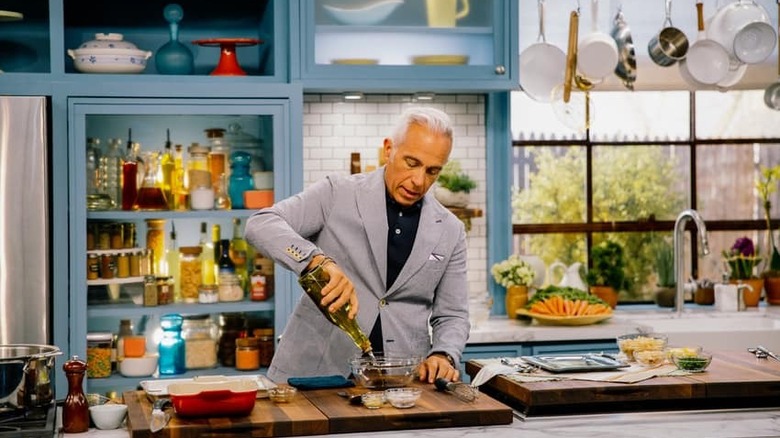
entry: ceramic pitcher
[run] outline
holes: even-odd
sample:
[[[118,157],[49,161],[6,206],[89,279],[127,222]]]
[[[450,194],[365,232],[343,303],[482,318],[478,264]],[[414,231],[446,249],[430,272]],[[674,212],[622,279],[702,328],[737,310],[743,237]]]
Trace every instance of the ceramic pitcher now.
[[[579,271],[581,266],[581,262],[576,262],[569,266],[568,267],[560,261],[557,261],[550,265],[550,272],[553,273],[556,269],[561,268],[563,269],[563,274],[562,279],[558,285],[561,287],[569,287],[587,291],[589,289],[580,276]]]

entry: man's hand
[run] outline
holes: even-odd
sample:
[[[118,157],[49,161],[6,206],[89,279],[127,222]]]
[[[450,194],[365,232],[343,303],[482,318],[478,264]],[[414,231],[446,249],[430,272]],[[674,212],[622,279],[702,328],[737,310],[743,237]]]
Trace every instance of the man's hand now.
[[[330,276],[330,281],[323,288],[321,292],[323,297],[320,305],[328,307],[328,311],[332,313],[348,303],[350,306],[348,315],[350,319],[354,319],[358,312],[359,306],[353,283],[333,260],[322,255],[318,255],[314,257],[309,265],[310,268],[320,263],[324,263],[322,267]]]
[[[458,381],[460,374],[458,369],[450,363],[449,359],[444,354],[436,353],[430,356],[423,361],[419,368],[420,381],[426,381],[429,383],[433,383],[438,378],[443,378],[452,381]]]

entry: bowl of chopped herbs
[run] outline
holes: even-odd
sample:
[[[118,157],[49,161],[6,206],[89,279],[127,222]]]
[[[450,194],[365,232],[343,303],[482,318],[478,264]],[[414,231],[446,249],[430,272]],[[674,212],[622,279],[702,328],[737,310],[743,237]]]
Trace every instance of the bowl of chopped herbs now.
[[[690,354],[672,355],[671,359],[678,369],[684,371],[693,373],[704,372],[711,362],[712,360],[712,354],[702,351],[695,354]]]

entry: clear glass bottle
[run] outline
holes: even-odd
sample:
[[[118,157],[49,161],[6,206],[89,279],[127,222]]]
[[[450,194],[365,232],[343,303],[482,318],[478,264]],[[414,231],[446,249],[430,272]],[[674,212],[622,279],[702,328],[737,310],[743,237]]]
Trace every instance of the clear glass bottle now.
[[[235,359],[236,339],[241,338],[246,336],[246,319],[242,313],[221,313],[219,319],[219,341],[218,358],[221,365],[227,367],[235,367]]]
[[[241,151],[237,151],[231,154],[230,165],[231,171],[229,183],[229,195],[231,202],[232,209],[244,209],[244,192],[250,190],[254,190],[254,183],[253,178],[249,171],[251,162],[251,154]]]
[[[241,222],[240,218],[233,218],[233,233],[232,238],[230,241],[229,252],[230,258],[233,263],[235,268],[235,272],[238,276],[240,280],[242,288],[245,292],[248,288],[248,278],[249,276],[248,261],[251,260],[250,255],[250,247],[244,238],[241,232]]]
[[[150,250],[152,259],[151,266],[153,275],[164,275],[167,271],[165,256],[166,245],[165,232],[166,219],[146,219],[147,230],[146,239],[146,248]]]
[[[112,208],[119,209],[122,205],[122,186],[123,160],[121,148],[122,144],[121,139],[109,139],[106,152],[100,158],[99,165],[102,178],[102,185],[99,190],[111,199]]]
[[[138,190],[136,203],[138,209],[145,210],[168,210],[168,203],[163,190],[163,182],[157,178],[160,173],[160,152],[152,151],[143,154],[144,171],[141,185]]]
[[[223,174],[219,180],[219,182],[214,188],[214,208],[221,210],[228,210],[232,208],[231,200],[228,194],[227,187],[228,184],[227,175]]]
[[[121,183],[122,191],[121,195],[122,201],[122,210],[134,210],[136,207],[136,200],[138,192],[138,152],[137,143],[134,144],[131,139],[131,130],[129,130],[129,135],[127,143],[126,153],[122,161],[122,174]]]
[[[166,200],[168,210],[175,210],[175,201],[173,189],[174,185],[173,181],[175,176],[174,174],[175,166],[171,145],[170,136],[170,130],[166,129],[166,140],[160,160],[160,170],[162,182],[162,190]]]
[[[209,161],[212,180],[212,185],[216,186],[223,174],[227,175],[229,172],[226,165],[229,154],[229,149],[224,138],[225,129],[219,128],[212,128],[204,130],[209,142],[211,150],[209,154]]]
[[[213,238],[209,237],[207,233],[207,222],[201,222],[200,229],[200,238],[199,245],[201,249],[201,284],[206,285],[216,285]]]
[[[180,255],[176,238],[175,224],[172,220],[172,228],[169,236],[169,240],[165,250],[166,270],[165,276],[166,275],[172,278],[173,284],[173,296],[175,301],[179,302],[180,292],[180,286],[181,286],[179,269],[180,265],[179,261]]]
[[[214,368],[217,364],[217,338],[218,328],[207,313],[202,315],[192,315],[184,317],[182,328],[182,337],[185,343],[185,365],[188,370],[195,369]]]
[[[182,316],[175,314],[166,314],[161,317],[160,322],[160,326],[163,330],[158,349],[159,355],[159,375],[172,375],[181,374],[186,371],[185,354],[185,343],[181,336],[183,320]]]
[[[189,204],[188,193],[185,182],[185,171],[184,164],[183,149],[181,144],[177,144],[174,149],[173,161],[174,163],[174,174],[172,182],[172,189],[174,200],[174,209],[179,210],[186,210]]]

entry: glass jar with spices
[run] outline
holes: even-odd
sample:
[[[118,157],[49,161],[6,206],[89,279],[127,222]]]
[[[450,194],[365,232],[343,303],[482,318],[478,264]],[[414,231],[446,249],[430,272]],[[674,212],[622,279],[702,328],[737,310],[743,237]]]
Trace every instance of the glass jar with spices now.
[[[173,303],[174,293],[174,285],[173,278],[168,276],[161,277],[156,277],[157,297],[157,305],[165,305]]]
[[[96,249],[102,250],[106,250],[111,248],[111,235],[110,224],[102,223],[97,225],[98,233],[98,237],[96,245]]]
[[[100,256],[97,254],[91,253],[87,255],[87,280],[97,280],[100,276]]]
[[[122,249],[124,245],[124,223],[115,223],[110,225],[110,249]]]
[[[188,370],[195,369],[212,368],[217,365],[217,327],[207,313],[203,315],[192,315],[184,317],[182,328],[182,337],[185,343],[185,365]]]
[[[199,292],[198,287],[201,282],[202,273],[201,250],[200,246],[181,246],[179,252],[180,299],[184,302],[189,303],[195,303],[199,301]]]
[[[239,313],[221,313],[219,319],[220,324],[219,333],[219,341],[218,358],[221,365],[227,367],[231,367],[235,366],[235,357],[236,339],[246,336],[246,320],[243,314]]]
[[[166,219],[146,219],[147,230],[146,239],[146,248],[151,251],[151,274],[158,275],[162,275],[166,272],[165,267],[165,232]]]
[[[87,333],[87,377],[92,378],[106,378],[111,376],[111,358],[113,338],[113,334],[108,332]]]
[[[103,279],[114,279],[115,259],[115,254],[109,253],[102,253],[101,256],[100,277]]]
[[[123,247],[125,249],[135,248],[136,244],[136,230],[135,223],[129,222],[124,224]]]
[[[157,291],[156,278],[152,275],[144,276],[143,303],[144,306],[148,307],[152,307],[157,306]]]
[[[132,277],[137,277],[141,276],[140,269],[140,257],[141,251],[131,251],[129,254],[129,275]]]
[[[116,264],[117,278],[126,278],[130,276],[130,265],[129,254],[126,252],[117,253]]]
[[[258,342],[257,338],[252,337],[250,338],[240,338],[236,339],[235,364],[235,368],[238,370],[254,370],[259,369],[260,365]]]
[[[239,277],[234,273],[223,273],[219,275],[218,293],[220,302],[230,302],[241,301],[244,297],[244,293],[240,283]]]
[[[274,332],[273,328],[264,328],[262,329],[255,329],[254,334],[258,341],[259,359],[259,366],[264,367],[269,367],[273,358],[275,346],[274,339]]]

